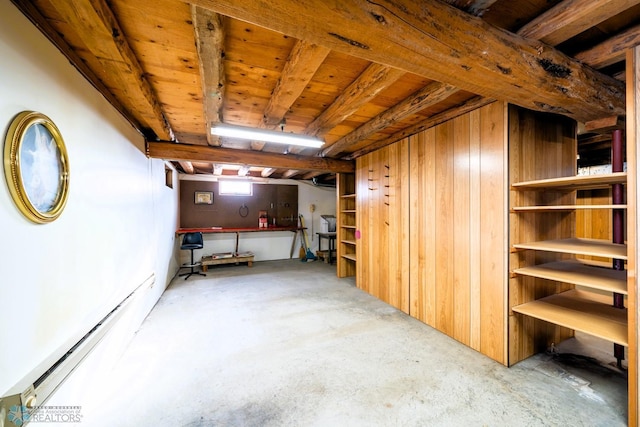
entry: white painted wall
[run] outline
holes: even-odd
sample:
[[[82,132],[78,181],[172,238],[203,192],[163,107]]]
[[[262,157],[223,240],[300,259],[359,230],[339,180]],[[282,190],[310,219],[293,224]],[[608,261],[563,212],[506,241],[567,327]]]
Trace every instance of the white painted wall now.
[[[304,181],[268,179],[260,182],[271,184],[279,184],[298,185],[298,211],[304,217],[309,244],[314,254],[318,247],[318,236],[314,233],[321,232],[321,214],[336,215],[336,188],[315,186]],[[249,232],[240,234],[238,252],[252,251],[255,255],[254,261],[286,259],[290,257],[293,233],[288,231],[282,232]],[[219,252],[231,252],[235,250],[235,233],[212,233],[204,235],[204,249],[194,251],[194,259],[198,260],[204,255]],[[179,180],[215,180],[214,176],[194,175],[181,175]],[[300,244],[300,237],[298,236],[295,245],[293,257],[298,258]],[[180,257],[182,263],[189,261],[190,251],[183,251]],[[310,208],[311,204],[315,204],[315,212],[311,212]],[[323,240],[323,250],[327,248],[327,241]],[[259,181],[253,185],[260,185]]]
[[[2,232],[0,243],[0,303],[0,393],[4,394],[25,377],[39,375],[33,368],[52,363],[151,274],[155,274],[156,282],[153,288],[143,290],[127,320],[127,327],[119,326],[110,343],[124,343],[153,306],[177,269],[175,230],[177,226],[178,182],[172,190],[165,186],[164,162],[145,158],[143,139],[9,1],[0,2],[0,124],[3,139],[12,117],[24,110],[34,110],[49,116],[59,128],[66,144],[70,165],[70,187],[67,205],[59,219],[50,224],[38,225],[27,221],[15,206],[3,178],[0,187],[0,221]],[[90,385],[76,378],[75,387],[79,390]]]

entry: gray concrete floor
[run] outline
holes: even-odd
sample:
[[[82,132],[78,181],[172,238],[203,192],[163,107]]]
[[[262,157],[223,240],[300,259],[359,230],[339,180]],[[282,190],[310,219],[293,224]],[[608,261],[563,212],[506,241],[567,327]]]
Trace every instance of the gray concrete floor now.
[[[210,269],[207,277],[174,280],[142,326],[104,385],[94,384],[96,404],[83,406],[83,426],[482,426],[626,426],[626,378],[607,363],[596,363],[578,356],[541,354],[508,369],[357,289],[352,279],[336,279],[335,267],[319,262],[303,263],[297,260],[257,262],[252,266],[221,266]],[[583,343],[571,339],[569,351],[579,350]]]

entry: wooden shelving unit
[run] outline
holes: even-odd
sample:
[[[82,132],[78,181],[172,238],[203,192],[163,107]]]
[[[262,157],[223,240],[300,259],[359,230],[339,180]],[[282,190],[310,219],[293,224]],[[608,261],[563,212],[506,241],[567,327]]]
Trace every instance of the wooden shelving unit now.
[[[355,276],[356,272],[356,202],[356,193],[355,174],[338,174],[337,179],[337,271],[338,277],[344,277]]]
[[[622,271],[590,265],[574,260],[562,260],[535,265],[523,266],[512,271],[519,276],[526,276],[553,281],[563,284],[577,285],[582,288],[569,290],[514,306],[512,311],[531,317],[607,340],[619,345],[628,346],[627,309],[612,307],[613,293],[625,295],[628,293],[626,271]],[[627,246],[603,240],[571,237],[567,238],[515,243],[511,246],[516,250],[532,250],[558,254],[591,256],[622,260],[627,260]],[[518,191],[562,191],[589,190],[615,184],[624,184],[626,180],[626,173],[614,173],[606,175],[567,177],[514,183],[511,188]],[[573,209],[624,209],[627,205],[562,205]],[[543,212],[555,209],[562,210],[559,206],[528,206],[520,208],[523,211]],[[516,213],[520,207],[513,207],[512,211]],[[599,292],[589,292],[588,288]]]

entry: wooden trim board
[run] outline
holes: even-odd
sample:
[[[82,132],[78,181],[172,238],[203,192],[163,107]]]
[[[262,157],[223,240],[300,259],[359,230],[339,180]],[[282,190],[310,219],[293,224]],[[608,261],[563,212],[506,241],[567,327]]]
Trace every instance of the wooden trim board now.
[[[519,313],[601,338],[621,345],[628,346],[627,320],[627,309],[618,309],[606,304],[607,297],[580,290],[571,290],[513,307],[513,311]]]

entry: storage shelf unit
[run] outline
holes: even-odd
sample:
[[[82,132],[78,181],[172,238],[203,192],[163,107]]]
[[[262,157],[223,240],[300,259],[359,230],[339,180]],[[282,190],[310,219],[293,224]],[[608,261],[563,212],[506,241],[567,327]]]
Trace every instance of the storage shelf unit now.
[[[566,291],[514,306],[512,310],[518,313],[601,338],[628,347],[627,312],[625,308],[612,307],[612,293],[627,295],[627,272],[590,265],[574,260],[564,260],[516,268],[513,272],[520,276],[527,276],[580,286],[583,288]],[[606,240],[579,238],[570,238],[518,243],[512,244],[515,250],[531,250],[574,255],[594,256],[612,259],[627,260],[627,246],[623,244],[616,244]],[[511,188],[518,191],[562,191],[589,190],[626,182],[626,173],[614,173],[605,175],[566,177],[514,183]],[[582,209],[625,209],[626,205],[610,205],[581,205],[533,206],[513,207],[512,212],[524,211],[537,212]],[[589,292],[589,288],[601,293]]]
[[[355,174],[338,174],[337,181],[337,214],[337,239],[339,243],[337,249],[337,273],[338,277],[344,277],[355,276],[356,272],[356,232],[357,228],[356,221],[356,195]]]

